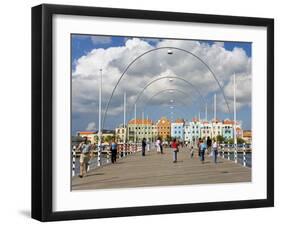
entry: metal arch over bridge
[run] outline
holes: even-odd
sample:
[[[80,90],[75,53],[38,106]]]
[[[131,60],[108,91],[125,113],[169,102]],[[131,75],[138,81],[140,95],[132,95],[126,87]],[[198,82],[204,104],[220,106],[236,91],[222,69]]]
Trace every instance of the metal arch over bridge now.
[[[205,99],[197,87],[196,87],[191,83],[187,80],[177,76],[165,76],[161,77],[154,79],[147,84],[139,93],[135,101],[136,104],[142,94],[145,90],[148,87],[154,83],[160,80],[165,79],[178,79],[188,84],[189,85],[197,92],[201,99],[204,104],[208,104],[207,103]]]
[[[167,88],[169,89],[164,89],[158,92],[153,95],[145,102],[144,106],[146,106],[152,99],[160,94],[168,91],[171,93],[178,92],[186,95],[190,95],[188,93],[181,90],[172,88]],[[177,102],[179,102],[184,105],[187,104],[182,101],[178,99],[177,100],[172,103]],[[183,115],[187,115],[187,113],[181,112]],[[130,111],[130,114],[132,114],[132,111]],[[169,91],[173,91],[174,92],[171,92]],[[191,101],[194,102],[194,100]]]
[[[103,118],[102,123],[102,128],[103,128],[109,105],[117,87],[125,74],[132,65],[139,59],[145,55],[155,51],[163,49],[173,50],[178,50],[186,53],[193,56],[194,57],[200,61],[211,73],[213,77],[217,83],[219,87],[224,99],[228,109],[228,110],[230,114],[230,108],[228,103],[224,92],[220,83],[215,74],[209,66],[208,64],[203,61],[200,57],[193,53],[187,50],[177,47],[159,47],[147,51],[138,56],[132,61],[129,63],[119,78],[115,86],[107,103]]]

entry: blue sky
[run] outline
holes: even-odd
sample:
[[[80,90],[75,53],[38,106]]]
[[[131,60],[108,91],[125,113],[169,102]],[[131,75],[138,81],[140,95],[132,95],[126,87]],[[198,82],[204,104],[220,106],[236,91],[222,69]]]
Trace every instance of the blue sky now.
[[[128,37],[111,36],[111,42],[94,44],[91,39],[91,35],[85,35],[73,34],[71,38],[72,56],[72,65],[73,65],[75,61],[92,50],[98,48],[107,48],[117,46],[123,46],[127,38]],[[247,56],[251,57],[252,53],[251,48],[251,43],[247,42],[224,42],[224,45],[225,49],[230,50],[232,51],[234,47],[238,47],[244,49],[247,54]],[[209,44],[211,45],[215,42],[213,41],[201,41],[199,42],[204,42]],[[153,42],[151,38],[147,41],[152,45],[156,44]]]
[[[107,61],[108,72],[112,70],[122,72],[122,67],[114,64],[121,58],[120,62],[126,62],[125,53],[130,55],[130,47],[127,41],[133,39],[127,37],[105,36],[75,35],[71,36],[72,58],[72,62],[73,100],[73,104],[72,133],[75,134],[77,130],[95,129],[88,126],[92,122],[97,125],[97,96],[96,98],[97,87],[93,84],[93,91],[87,95],[85,90],[89,88],[89,82],[83,83],[83,81],[89,80],[89,76],[92,76],[94,82],[97,78],[97,74],[88,71],[89,65],[85,63],[87,59],[93,59],[93,68],[98,67],[95,63],[100,59],[94,57],[98,54],[103,54]],[[240,75],[242,80],[246,77],[251,79],[251,72],[248,65],[252,56],[251,43],[235,42],[222,42],[223,53],[229,54],[229,59],[233,59],[233,65],[242,65]],[[248,90],[242,90],[240,95],[241,105],[237,112],[237,118],[243,122],[243,129],[251,129],[251,104],[249,100],[251,98]],[[149,114],[154,121],[164,114],[168,117],[171,117],[169,108],[164,105],[156,107],[158,103],[147,106]],[[165,39],[139,38],[137,41],[131,41],[133,44],[139,42],[140,48],[154,48],[168,41]],[[188,119],[198,114],[198,110],[193,107],[193,105],[182,106],[178,104],[178,110],[174,112],[174,118],[183,117],[184,112],[186,112],[185,118]],[[104,127],[107,129],[111,129],[122,123],[123,117],[123,113],[118,109],[112,119],[108,118],[107,123]],[[213,114],[212,104],[213,90],[209,90],[204,97],[208,100],[209,118],[211,118]],[[214,50],[216,41],[205,41],[199,40],[200,45],[207,45],[208,47],[206,51],[210,52]],[[221,119],[226,118],[230,118],[228,114],[222,110],[218,110],[217,114]],[[227,86],[231,86],[231,71],[225,81],[225,88],[228,92]],[[228,71],[228,67],[222,58],[221,63],[224,66],[224,71]],[[122,100],[116,102],[116,109],[122,107]],[[129,120],[134,116],[130,110],[127,114]],[[182,46],[190,41],[179,40]],[[169,42],[178,45],[177,40],[168,40]],[[234,58],[238,54],[233,50],[239,48],[238,57]],[[219,67],[211,65],[212,57],[208,66],[220,68]],[[229,68],[232,68],[232,62],[226,62],[230,65]],[[173,65],[174,70],[177,70],[177,64]],[[134,51],[138,50],[138,46],[134,46]],[[106,59],[110,51],[110,60]],[[202,109],[201,115],[204,115],[204,110]],[[83,89],[85,83],[87,88]],[[192,43],[197,42],[192,39]],[[106,76],[112,76],[111,73]],[[115,51],[117,54],[111,53]],[[235,71],[240,71],[239,68]],[[231,100],[230,95],[228,100]],[[120,47],[119,49],[113,47]],[[89,104],[87,109],[87,102]],[[244,71],[244,65],[246,69]],[[107,95],[105,90],[105,96]],[[133,92],[131,95],[135,95]],[[105,51],[100,51],[102,49]],[[169,68],[164,69],[168,70]]]

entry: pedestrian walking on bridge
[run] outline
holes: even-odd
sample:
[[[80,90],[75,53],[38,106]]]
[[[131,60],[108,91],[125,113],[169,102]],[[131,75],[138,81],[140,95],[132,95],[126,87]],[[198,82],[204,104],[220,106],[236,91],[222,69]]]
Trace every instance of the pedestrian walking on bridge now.
[[[218,148],[218,146],[215,138],[214,141],[212,145],[212,153],[215,165],[217,162]]]
[[[207,154],[211,154],[212,145],[212,141],[210,137],[208,135],[207,140]]]
[[[205,158],[205,152],[207,148],[207,146],[202,139],[201,141],[200,139],[199,151],[200,149],[200,159],[203,165]]]
[[[113,140],[110,146],[111,156],[111,161],[112,163],[116,163],[117,151],[117,142],[116,144],[115,140]]]
[[[79,149],[81,150],[80,159],[80,172],[79,176],[80,178],[84,177],[87,171],[88,166],[89,162],[89,157],[91,144],[90,141],[88,141],[87,137],[85,137],[83,142],[80,143],[77,149],[79,150]]]
[[[173,151],[173,163],[176,163],[177,161],[177,154],[179,150],[179,144],[176,139],[174,139],[171,145],[171,147]]]
[[[142,156],[145,156],[146,142],[146,138],[143,138],[142,143]]]

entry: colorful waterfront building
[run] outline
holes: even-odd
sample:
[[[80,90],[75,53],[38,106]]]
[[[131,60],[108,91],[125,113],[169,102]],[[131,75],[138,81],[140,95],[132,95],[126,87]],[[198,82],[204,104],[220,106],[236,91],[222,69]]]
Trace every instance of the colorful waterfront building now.
[[[116,141],[117,142],[126,142],[127,138],[127,128],[122,125],[119,126],[119,127],[115,129]]]
[[[176,121],[171,123],[171,136],[172,138],[176,138],[180,140],[181,141],[185,140],[184,139],[184,127],[185,123],[183,119],[176,119]]]
[[[190,142],[196,142],[198,141],[200,137],[200,133],[201,123],[197,118],[193,118],[191,122],[187,123],[186,122],[185,129],[185,141]]]
[[[223,121],[222,130],[222,136],[226,139],[233,139],[233,126],[234,122],[231,120],[227,119]]]
[[[212,139],[218,137],[216,136],[221,136],[223,135],[222,131],[223,125],[222,121],[221,121],[217,119],[213,119],[211,122],[211,129],[212,129],[211,133],[211,137]]]
[[[200,130],[200,135],[202,136],[199,136],[203,139],[207,139],[207,137],[210,137],[211,139],[212,135],[212,124],[207,121],[203,121],[202,123],[201,121]]]
[[[163,140],[165,140],[169,137],[171,137],[171,124],[170,119],[169,121],[166,117],[162,117],[156,122],[156,126],[158,134]]]
[[[98,140],[98,131],[78,131],[77,134],[77,136],[83,137],[87,137],[88,140],[93,144],[97,144]],[[112,139],[115,137],[115,130],[103,130],[102,133],[102,142],[106,142],[104,141]]]
[[[128,122],[128,137],[129,141],[134,141],[135,137],[137,142],[141,142],[142,139],[145,138],[149,141],[155,140],[156,136],[157,136],[157,132],[156,128],[153,124],[152,120],[148,119],[133,119]]]
[[[243,133],[243,137],[242,137],[244,141],[248,144],[251,144],[252,140],[252,131],[250,130],[244,130]]]

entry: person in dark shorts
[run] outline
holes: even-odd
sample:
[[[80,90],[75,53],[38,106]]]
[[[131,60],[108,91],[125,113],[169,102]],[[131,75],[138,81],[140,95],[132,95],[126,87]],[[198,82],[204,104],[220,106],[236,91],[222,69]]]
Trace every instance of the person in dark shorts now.
[[[146,138],[143,138],[142,143],[142,156],[145,156],[146,142]]]
[[[111,161],[112,163],[116,163],[117,151],[117,143],[113,140],[110,147],[111,155]]]

